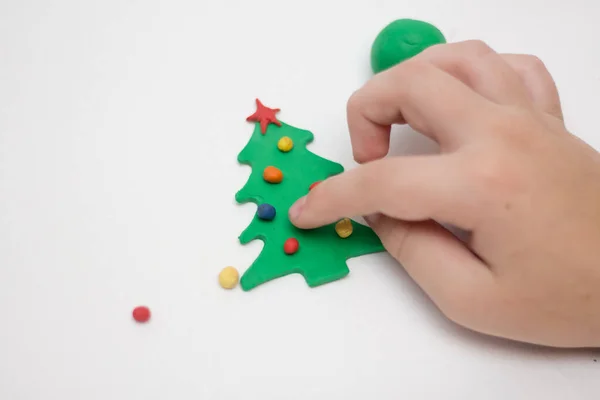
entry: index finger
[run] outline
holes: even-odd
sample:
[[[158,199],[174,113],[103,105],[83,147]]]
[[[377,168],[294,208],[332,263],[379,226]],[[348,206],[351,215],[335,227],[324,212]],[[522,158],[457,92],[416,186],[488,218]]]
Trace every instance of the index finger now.
[[[347,118],[355,161],[362,163],[385,157],[389,149],[389,135],[392,124],[407,123],[414,129],[438,142],[444,151],[451,151],[457,148],[470,132],[475,132],[483,128],[481,121],[485,121],[485,115],[492,115],[496,105],[471,89],[461,81],[430,63],[415,58],[404,62],[375,76],[350,97],[347,107]]]
[[[345,217],[349,218],[380,213],[393,218],[405,221],[421,221],[430,219],[451,224],[466,230],[471,230],[478,213],[473,211],[473,203],[477,200],[476,196],[464,196],[464,187],[469,187],[461,168],[462,160],[454,154],[400,157],[391,157],[370,162],[325,180],[317,186],[306,196],[298,200],[290,209],[288,215],[292,224],[301,229],[310,229],[326,225]]]

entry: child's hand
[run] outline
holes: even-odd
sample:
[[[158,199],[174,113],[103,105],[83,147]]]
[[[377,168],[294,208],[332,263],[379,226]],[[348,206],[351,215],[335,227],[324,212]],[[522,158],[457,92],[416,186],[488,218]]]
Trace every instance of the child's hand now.
[[[540,61],[532,56],[497,54],[483,43],[474,41],[432,47],[414,58],[376,76],[352,96],[348,104],[348,121],[355,159],[364,165],[323,182],[292,207],[289,218],[300,228],[316,227],[347,217],[364,215],[390,252],[450,319],[476,331],[527,342],[562,347],[600,347],[600,155],[567,131],[563,123],[560,102],[553,79]],[[390,124],[405,123],[438,142],[441,149],[441,155],[382,158],[388,153]],[[472,233],[466,246],[433,220],[454,225]]]

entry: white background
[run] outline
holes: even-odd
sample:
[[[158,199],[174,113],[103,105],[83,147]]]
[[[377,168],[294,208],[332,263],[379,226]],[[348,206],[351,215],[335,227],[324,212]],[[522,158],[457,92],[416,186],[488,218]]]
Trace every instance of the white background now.
[[[242,273],[260,252],[261,241],[242,247],[236,237],[250,222],[256,206],[236,206],[233,194],[244,185],[250,169],[237,165],[236,158],[254,128],[244,118],[253,112],[255,96],[271,107],[279,107],[281,120],[315,132],[314,152],[353,167],[345,120],[345,101],[369,76],[369,48],[377,32],[393,19],[407,17],[427,20],[438,26],[451,42],[479,37],[501,52],[530,52],[542,57],[557,80],[569,129],[600,150],[597,121],[600,104],[600,53],[598,45],[599,4],[592,0],[417,0],[287,1],[119,0],[85,1],[0,0],[0,400],[273,399],[591,399],[600,397],[600,352],[588,351],[557,351],[509,343],[468,332],[446,321],[388,254],[380,254],[352,259],[347,279],[310,290],[300,276],[290,276],[264,285],[251,292],[221,290],[215,278],[223,266],[235,265]],[[402,128],[395,136],[393,154],[434,151],[432,144]],[[151,324],[139,325],[131,321],[131,309],[141,303],[153,309]]]

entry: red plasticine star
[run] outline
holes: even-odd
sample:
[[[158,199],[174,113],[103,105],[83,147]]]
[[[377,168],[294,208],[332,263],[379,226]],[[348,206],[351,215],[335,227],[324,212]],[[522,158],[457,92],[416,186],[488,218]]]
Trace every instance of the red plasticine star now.
[[[273,109],[266,107],[261,103],[259,99],[256,99],[257,109],[255,113],[248,117],[247,116],[247,121],[260,122],[261,132],[264,135],[266,132],[267,127],[270,122],[278,126],[281,126],[281,122],[277,120],[275,114],[281,110],[279,109]]]

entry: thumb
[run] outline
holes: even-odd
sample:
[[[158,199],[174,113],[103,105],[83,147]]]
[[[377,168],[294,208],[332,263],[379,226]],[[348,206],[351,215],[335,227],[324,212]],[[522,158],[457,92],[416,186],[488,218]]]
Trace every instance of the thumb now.
[[[353,217],[381,213],[400,220],[411,221],[435,219],[466,229],[464,220],[469,215],[462,184],[463,177],[459,173],[451,154],[443,155],[398,157],[382,159],[365,164],[346,172],[323,181],[306,196],[298,200],[289,210],[290,221],[299,228],[309,229],[332,223],[344,217]]]
[[[493,274],[461,241],[445,228],[433,221],[415,222],[400,221],[381,214],[376,214],[365,218],[365,219],[380,238],[387,251],[402,264],[407,272],[448,318],[459,324],[475,330],[485,331],[489,317],[490,305],[496,294]]]

